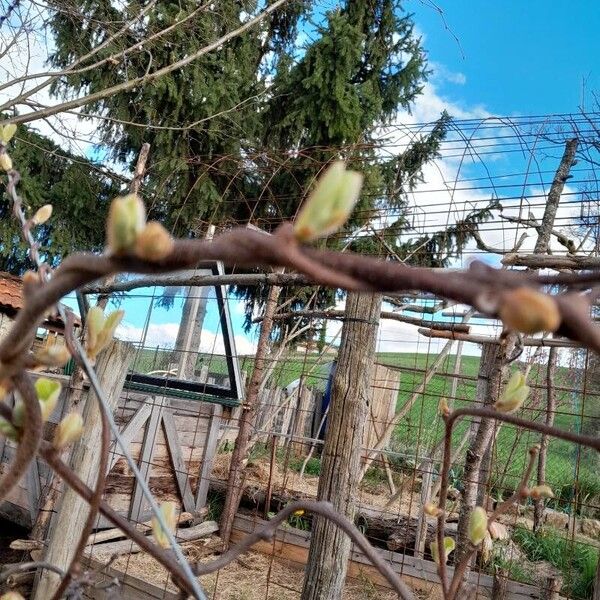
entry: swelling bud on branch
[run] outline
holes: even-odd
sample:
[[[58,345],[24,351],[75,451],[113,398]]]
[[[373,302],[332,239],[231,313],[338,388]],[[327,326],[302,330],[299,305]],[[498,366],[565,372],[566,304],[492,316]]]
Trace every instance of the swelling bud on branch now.
[[[547,485],[538,485],[529,489],[529,497],[535,500],[545,498],[549,499],[554,498],[554,494],[551,488]]]
[[[1,153],[0,154],[0,169],[7,172],[11,170],[13,166],[12,160],[8,154],[4,152],[3,152]]]
[[[173,239],[164,227],[159,222],[151,221],[144,228],[137,237],[135,244],[135,252],[136,256],[144,260],[153,262],[161,260],[165,258],[172,252],[174,245]]]
[[[425,504],[423,508],[424,512],[427,516],[438,518],[443,512],[438,506],[433,503],[429,502]]]
[[[95,306],[89,310],[87,315],[86,352],[90,359],[94,360],[97,356],[112,340],[116,329],[124,315],[124,310],[117,310],[112,312],[105,316],[102,308]]]
[[[40,225],[44,223],[49,220],[53,212],[53,208],[52,204],[45,204],[37,210],[32,219],[33,224]]]
[[[472,511],[469,518],[468,529],[468,536],[471,543],[476,546],[482,542],[486,536],[487,532],[488,520],[486,511],[482,507],[477,506]]]
[[[561,321],[559,310],[556,301],[551,297],[527,287],[521,287],[507,292],[502,295],[498,313],[504,324],[509,329],[528,334],[543,332],[554,332],[559,328]]]
[[[53,367],[62,367],[67,363],[71,356],[65,344],[61,343],[51,343],[40,349],[35,352],[34,357],[37,363],[44,366]]]
[[[177,521],[176,506],[174,502],[167,501],[160,504],[160,513],[172,534],[173,532],[174,534]],[[155,515],[151,519],[152,525],[152,532],[157,544],[163,548],[170,548],[170,543],[166,534]]]
[[[61,420],[56,429],[53,441],[53,446],[58,450],[62,449],[79,439],[83,431],[83,421],[82,416],[78,413],[70,413]]]
[[[15,591],[10,591],[5,593],[0,596],[0,600],[25,600],[25,598],[19,593]]]
[[[520,408],[529,394],[530,388],[526,384],[526,376],[517,370],[511,377],[505,387],[498,401],[494,404],[494,408],[500,412],[506,413],[510,413],[514,412]]]
[[[0,126],[0,143],[4,145],[8,144],[16,132],[18,127],[14,124],[7,124]]]
[[[449,555],[455,548],[455,540],[450,537],[444,537],[444,564],[447,560]],[[433,560],[436,564],[440,565],[440,558],[438,546],[437,542],[430,542],[430,548]]]
[[[338,161],[330,165],[319,179],[302,207],[294,225],[294,231],[296,239],[301,242],[310,242],[334,233],[346,222],[358,199],[362,187],[363,175],[357,172],[346,170],[345,163]]]
[[[40,377],[35,381],[34,385],[40,406],[42,421],[46,422],[56,408],[61,391],[61,382],[44,377]],[[26,413],[25,405],[22,399],[18,398],[16,402],[12,414],[13,424],[17,427],[22,427],[25,421]]]
[[[125,196],[115,198],[112,202],[109,211],[107,223],[107,244],[110,251],[116,255],[128,253],[134,250],[137,238],[144,228],[146,224],[146,214],[145,207],[141,199],[135,194],[130,194]]]

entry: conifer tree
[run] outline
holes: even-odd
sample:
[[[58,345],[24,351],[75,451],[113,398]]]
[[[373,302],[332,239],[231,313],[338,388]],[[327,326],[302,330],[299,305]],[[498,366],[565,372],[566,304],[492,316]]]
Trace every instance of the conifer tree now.
[[[344,233],[326,243],[337,248],[345,246],[372,254],[391,253],[402,258],[409,254],[422,263],[442,264],[469,240],[469,227],[488,216],[486,211],[470,216],[469,226],[446,231],[421,246],[433,252],[414,254],[415,242],[404,235],[407,195],[420,180],[422,166],[436,157],[450,118],[444,114],[430,131],[391,158],[380,152],[386,141],[385,126],[392,123],[400,109],[410,110],[428,75],[425,53],[400,0],[344,0],[332,11],[323,15],[321,4],[292,1],[265,21],[181,69],[176,70],[147,85],[114,95],[86,108],[89,113],[103,115],[102,138],[116,160],[133,161],[142,142],[150,142],[153,154],[145,186],[154,198],[149,210],[178,236],[201,236],[207,224],[254,223],[267,230],[294,216],[309,184],[330,161],[340,157],[365,174],[363,194]],[[148,3],[74,0],[66,12],[58,1],[51,23],[56,48],[50,62],[61,69],[103,41],[103,50],[83,64],[122,52],[122,56],[96,68],[62,78],[54,85],[54,93],[68,95],[83,89],[91,93],[171,63],[195,51],[237,26],[258,8],[254,3],[223,0],[216,11],[189,0],[175,3],[159,0],[123,35],[113,36]],[[236,290],[247,302],[248,323],[266,297],[266,290],[254,287]],[[294,290],[291,309],[304,304],[314,290]],[[368,234],[363,225],[374,219],[385,228],[375,237]],[[316,305],[328,305],[335,299],[331,291],[318,291]],[[379,210],[396,216],[381,221]],[[133,52],[128,49],[143,41]]]
[[[91,161],[63,150],[54,142],[27,127],[20,126],[10,153],[14,163],[20,173],[19,192],[28,208],[33,212],[45,204],[51,204],[53,208],[52,219],[31,229],[47,264],[57,265],[65,255],[78,250],[101,250],[104,244],[106,215],[110,201],[119,193],[120,181]],[[22,234],[16,221],[12,216],[12,205],[4,188],[6,184],[0,181],[0,269],[17,275],[33,267],[28,256],[28,250],[22,239]]]

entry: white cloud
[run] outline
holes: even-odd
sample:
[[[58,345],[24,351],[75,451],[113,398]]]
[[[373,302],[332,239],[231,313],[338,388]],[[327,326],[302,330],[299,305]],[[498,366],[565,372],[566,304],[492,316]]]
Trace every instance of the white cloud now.
[[[144,346],[158,346],[166,348],[172,348],[174,346],[179,328],[179,323],[166,323],[162,324],[150,324],[144,342]],[[131,324],[123,321],[116,330],[116,337],[122,340],[133,342],[138,344],[142,343],[143,333],[143,328]]]
[[[144,345],[150,347],[174,348],[180,323],[163,323],[161,324],[150,324],[145,338]],[[199,351],[212,354],[225,354],[225,347],[222,333],[207,330],[203,330],[201,336],[199,347]],[[139,344],[142,343],[143,328],[124,322],[117,328],[116,336],[120,339]],[[253,354],[256,349],[256,342],[252,339],[243,335],[237,335],[233,338],[237,355]]]
[[[478,105],[470,107],[466,107],[455,102],[440,94],[438,90],[438,86],[429,80],[424,85],[423,92],[416,100],[412,111],[412,115],[404,114],[399,115],[399,122],[404,123],[425,123],[433,121],[439,118],[441,113],[445,110],[453,117],[459,119],[487,118],[492,115],[482,105]]]
[[[419,353],[438,354],[448,341],[444,339],[428,338],[418,333],[418,326],[411,324],[389,319],[381,319],[378,330],[376,344],[376,352],[408,353]],[[491,324],[484,324],[480,321],[471,326],[471,332],[475,334],[493,336],[499,334],[499,329]],[[336,340],[336,346],[339,342],[342,321],[329,321],[327,329],[327,341]],[[480,356],[481,352],[480,346],[472,343],[464,343],[462,351],[464,355]],[[343,310],[345,306],[345,301],[336,303],[336,309]],[[467,309],[463,306],[457,306],[452,309],[460,313]],[[390,306],[384,306],[383,310],[391,310]],[[436,319],[442,320],[441,315],[437,315]]]
[[[458,85],[464,85],[467,81],[466,77],[463,73],[451,71],[447,67],[440,63],[433,62],[429,62],[429,66],[433,71],[431,78],[431,80],[441,82],[447,82]]]

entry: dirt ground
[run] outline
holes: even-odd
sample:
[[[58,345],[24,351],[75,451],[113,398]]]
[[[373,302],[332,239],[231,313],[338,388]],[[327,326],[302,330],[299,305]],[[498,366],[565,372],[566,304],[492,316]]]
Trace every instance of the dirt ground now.
[[[304,574],[302,568],[296,567],[274,558],[255,552],[249,552],[218,572],[204,576],[200,579],[211,600],[297,600],[300,596]],[[175,591],[174,587],[168,579],[167,572],[148,554],[140,553],[133,555],[121,556],[111,564],[114,568],[145,580],[163,588]],[[352,580],[346,584],[343,599],[348,600],[397,600],[397,595],[388,590],[375,587],[367,578],[360,580]],[[220,541],[216,536],[206,540],[190,543],[183,546],[184,552],[191,561],[209,562],[215,558],[214,549]]]
[[[256,552],[249,552],[218,572],[201,578],[201,582],[213,600],[297,600],[300,596],[304,574],[302,565],[297,565]],[[164,569],[151,557],[143,553],[119,557],[112,565],[114,568],[171,590],[175,590]],[[271,475],[273,491],[295,492],[301,497],[317,497],[318,476],[307,474],[300,478],[299,473],[276,462]],[[386,510],[392,513],[419,516],[419,493],[412,490],[419,487],[413,479],[395,474],[394,479],[397,488],[402,489],[402,495]],[[343,600],[396,600],[397,596],[391,591],[376,587],[366,577],[347,581]],[[387,481],[367,480],[362,483],[358,501],[365,506],[383,509],[392,495]],[[214,551],[220,539],[214,536],[208,539],[186,544],[182,547],[190,560],[205,562],[215,559]],[[260,458],[250,462],[247,471],[246,483],[266,488],[269,481],[270,467],[268,458]],[[216,480],[226,480],[231,454],[222,453],[216,456],[211,476]]]
[[[318,476],[306,474],[301,479],[299,473],[289,468],[285,470],[282,465],[275,462],[272,477],[273,492],[285,490],[289,492],[296,492],[299,496],[309,498],[316,498],[319,480]],[[411,477],[395,473],[394,480],[396,488],[402,490],[400,497],[391,504],[386,510],[392,513],[416,517],[420,516],[420,493],[412,491],[420,485]],[[383,510],[391,496],[389,484],[385,481],[372,481],[368,479],[364,479],[360,487],[358,500],[362,505]],[[250,461],[247,471],[246,483],[255,485],[268,486],[270,465],[268,459],[261,459]],[[220,453],[215,458],[211,476],[215,479],[226,480],[228,474],[231,454],[227,453]]]

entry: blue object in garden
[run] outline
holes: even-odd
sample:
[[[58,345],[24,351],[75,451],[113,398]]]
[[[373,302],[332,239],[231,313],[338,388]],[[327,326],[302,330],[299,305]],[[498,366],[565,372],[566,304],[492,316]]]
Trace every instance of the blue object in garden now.
[[[329,406],[331,400],[331,396],[333,383],[333,379],[335,372],[337,361],[332,361],[329,366],[329,371],[326,388],[322,398],[321,415],[325,414],[325,412]],[[327,428],[327,420],[326,418],[319,434],[319,439],[323,439]]]

